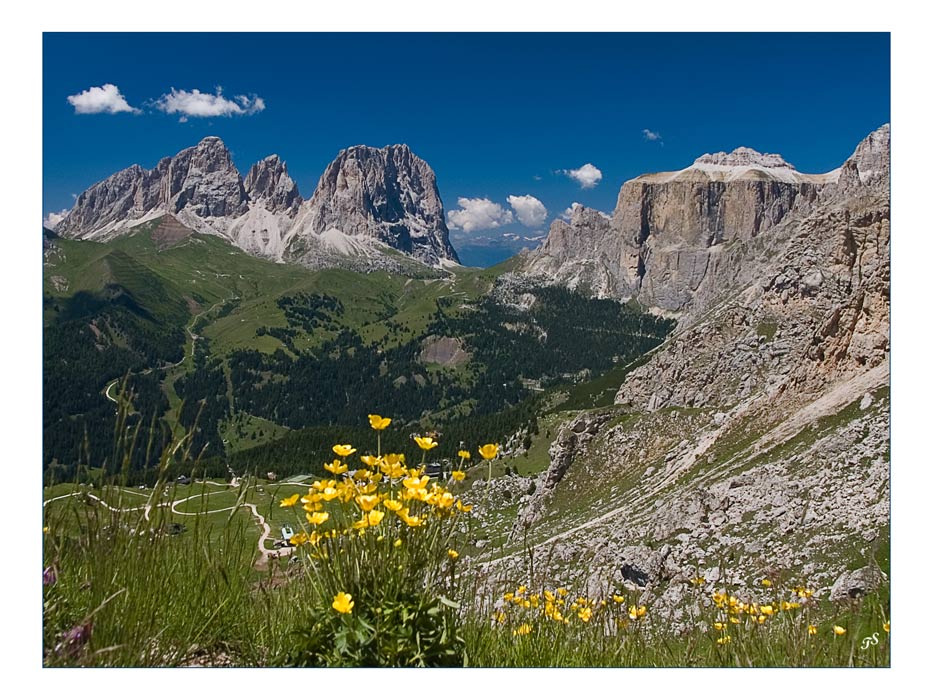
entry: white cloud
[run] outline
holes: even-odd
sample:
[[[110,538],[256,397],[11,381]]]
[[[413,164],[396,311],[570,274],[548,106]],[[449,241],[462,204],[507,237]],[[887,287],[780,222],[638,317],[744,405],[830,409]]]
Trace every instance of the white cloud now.
[[[546,208],[540,200],[530,195],[519,196],[515,195],[511,195],[507,198],[510,205],[515,212],[519,221],[526,226],[531,227],[538,226],[545,222],[548,213]]]
[[[660,133],[647,129],[643,129],[642,132],[644,140],[652,142],[659,142],[663,147],[663,142],[662,137]]]
[[[99,87],[91,87],[77,94],[68,96],[67,100],[75,109],[75,114],[86,114],[107,113],[114,114],[122,112],[140,113],[139,109],[134,108],[129,105],[117,86],[109,83]]]
[[[223,117],[255,114],[265,109],[265,103],[262,97],[239,95],[229,99],[223,96],[222,88],[218,87],[215,94],[203,93],[199,89],[188,90],[177,90],[173,87],[170,93],[165,94],[153,103],[154,107],[168,114],[181,114],[181,122],[187,121],[187,117]]]
[[[458,204],[462,209],[450,211],[448,215],[448,224],[451,229],[461,229],[466,232],[500,227],[513,221],[512,213],[500,205],[485,198],[469,198],[459,197]]]
[[[587,163],[577,169],[567,170],[563,170],[562,173],[577,181],[583,189],[587,189],[595,187],[602,178],[602,172],[591,163]]]
[[[560,215],[563,220],[570,221],[574,210],[578,207],[583,206],[577,202],[573,202],[570,207],[566,208],[562,214]]]
[[[63,218],[68,214],[70,210],[64,209],[59,212],[49,212],[43,220],[43,227],[54,231]]]

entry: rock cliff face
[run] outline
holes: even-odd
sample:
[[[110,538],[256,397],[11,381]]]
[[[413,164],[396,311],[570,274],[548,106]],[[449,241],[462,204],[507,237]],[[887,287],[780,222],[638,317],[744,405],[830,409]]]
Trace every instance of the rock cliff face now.
[[[524,262],[523,270],[574,288],[590,289],[598,295],[625,299],[634,297],[648,307],[663,312],[682,313],[696,307],[695,298],[711,292],[706,283],[710,268],[731,244],[760,236],[792,214],[809,210],[824,185],[834,182],[840,171],[819,175],[803,175],[779,156],[742,148],[729,153],[705,154],[684,170],[640,176],[623,184],[609,225],[595,218],[597,213],[576,209],[569,225],[559,221],[553,222],[547,241]]]
[[[433,170],[404,144],[380,149],[358,146],[342,151],[325,172],[312,199],[304,203],[282,160],[273,154],[252,166],[244,182],[234,165],[230,153],[218,137],[207,137],[196,146],[162,160],[151,171],[134,165],[94,185],[79,196],[75,206],[57,227],[64,237],[104,240],[123,234],[143,222],[169,215],[195,232],[222,236],[252,254],[280,261],[297,261],[312,267],[335,266],[406,269],[393,250],[430,266],[440,267],[459,263],[450,241]]]
[[[289,254],[299,259],[313,253],[310,244],[316,237],[334,238],[334,232],[356,239],[377,241],[431,265],[459,261],[449,241],[449,235],[434,172],[426,162],[414,155],[405,144],[378,149],[365,146],[357,146],[341,151],[325,171],[311,200],[302,207],[289,247]]]

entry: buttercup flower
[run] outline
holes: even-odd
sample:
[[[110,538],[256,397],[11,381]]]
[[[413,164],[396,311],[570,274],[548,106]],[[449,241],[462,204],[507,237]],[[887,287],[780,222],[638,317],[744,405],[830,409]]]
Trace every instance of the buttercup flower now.
[[[438,446],[438,443],[434,439],[430,437],[414,436],[415,441],[421,449],[426,451],[434,448]]]
[[[371,427],[375,430],[380,431],[388,427],[391,422],[392,418],[385,418],[376,414],[369,414],[368,417]]]
[[[817,634],[818,633],[818,629],[816,625],[812,624],[811,624],[809,625],[808,626],[808,635],[812,636]]]
[[[842,636],[846,633],[846,629],[840,626],[834,624],[833,629],[834,635],[838,636]]]
[[[455,481],[462,481],[466,478],[466,473],[458,470],[451,471],[451,478]]]
[[[334,453],[341,457],[346,457],[356,452],[355,448],[348,444],[341,445],[337,444],[339,445],[334,445],[332,449]]]
[[[296,494],[284,499],[280,503],[280,507],[289,507],[294,506],[297,502],[301,494],[296,493]]]
[[[532,625],[525,623],[513,631],[513,636],[520,636],[529,634],[532,630]]]
[[[498,453],[499,448],[499,444],[488,444],[481,446],[478,450],[483,459],[490,460],[496,457]]]
[[[453,549],[449,549],[447,553],[449,558],[454,559],[458,559],[459,555],[457,551]]]
[[[773,585],[771,580],[765,578],[761,580],[761,585],[764,587],[770,587]]]
[[[308,522],[316,526],[322,524],[329,519],[329,513],[322,511],[318,511],[320,512],[309,513],[305,516]]]
[[[470,459],[471,455],[469,451],[464,450],[460,450],[459,452],[458,450],[458,456],[463,459]]]
[[[324,469],[336,475],[342,474],[347,471],[347,465],[341,463],[339,459],[335,459],[332,463],[324,463]],[[335,446],[334,449],[336,452],[336,448],[340,446]]]
[[[334,598],[332,605],[333,609],[342,614],[347,614],[351,612],[355,604],[352,598],[352,596],[344,592],[339,592]]]

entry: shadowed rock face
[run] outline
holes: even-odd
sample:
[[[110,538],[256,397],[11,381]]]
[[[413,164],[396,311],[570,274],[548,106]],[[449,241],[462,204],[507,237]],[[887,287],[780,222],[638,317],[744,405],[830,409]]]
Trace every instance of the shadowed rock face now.
[[[291,249],[300,255],[308,236],[335,229],[349,236],[374,239],[429,264],[435,264],[442,260],[459,261],[449,241],[449,235],[434,173],[427,163],[413,154],[407,145],[395,145],[379,149],[366,146],[357,146],[341,151],[325,171],[312,198],[302,208]]]

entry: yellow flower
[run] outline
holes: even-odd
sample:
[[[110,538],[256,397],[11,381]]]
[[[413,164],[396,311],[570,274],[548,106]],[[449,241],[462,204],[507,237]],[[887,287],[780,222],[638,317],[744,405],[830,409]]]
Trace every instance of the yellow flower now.
[[[333,500],[335,498],[339,495],[339,493],[336,488],[329,486],[324,488],[321,494],[322,498],[327,501]]]
[[[472,505],[465,505],[458,499],[456,506],[457,510],[462,512],[467,513],[471,511],[473,507]]]
[[[320,512],[308,513],[306,516],[307,521],[312,524],[317,526],[322,524],[329,519],[329,513],[322,511],[318,511]]]
[[[520,636],[529,634],[532,630],[532,625],[525,623],[513,631],[513,636]]]
[[[470,459],[471,455],[469,451],[464,450],[460,450],[457,455],[463,459]]]
[[[890,633],[890,621],[888,621],[883,624],[883,628],[885,632]]]
[[[295,546],[299,546],[309,541],[308,535],[303,532],[301,532],[294,535],[289,539],[289,543]]]
[[[499,444],[485,444],[479,448],[479,452],[481,456],[485,459],[490,460],[496,457],[499,449]]]
[[[517,590],[516,592],[519,594],[523,594],[527,591],[527,587],[524,585],[520,585]]]
[[[767,616],[763,614],[761,614],[756,618],[758,623],[760,624],[764,624],[767,620]]]
[[[334,453],[341,457],[346,457],[356,452],[356,449],[351,446],[352,445],[346,444],[342,445],[338,444],[333,446],[332,449]]]
[[[280,503],[280,507],[290,507],[294,506],[297,502],[301,494],[296,493],[296,494],[284,499]]]
[[[726,629],[727,625],[723,622],[715,622],[713,627],[717,630],[722,630]]]
[[[398,548],[402,546],[402,541],[399,537],[399,539],[396,539],[393,543],[393,547]]]
[[[563,597],[568,595],[568,590],[562,587],[557,589],[557,591],[556,591],[558,595]]]
[[[771,580],[765,578],[761,580],[761,585],[764,587],[770,587],[773,585]]]
[[[379,431],[383,430],[388,427],[391,422],[392,418],[384,418],[376,414],[369,414],[368,416],[371,427],[375,430]]]
[[[833,631],[836,636],[841,636],[845,634],[846,633],[846,629],[840,626],[836,625],[833,626]]]
[[[417,516],[412,516],[407,513],[407,509],[403,509],[396,512],[409,527],[416,527],[422,524],[424,521],[421,517]],[[406,511],[403,515],[403,510]]]
[[[379,464],[380,460],[379,458],[371,455],[364,455],[359,458],[367,466],[372,468]]]
[[[817,634],[818,633],[818,629],[816,625],[812,624],[811,623],[808,627],[807,632],[808,630],[808,635],[813,636]]]
[[[43,527],[43,530],[42,530],[44,534],[48,534],[50,530],[49,531],[49,527],[45,526],[47,527]]]
[[[504,599],[507,603],[513,600],[514,596],[514,594],[510,592],[506,592],[503,596],[503,601]]]
[[[696,577],[690,580],[693,585],[699,586],[704,584],[705,582],[705,578],[703,577]]]
[[[454,496],[448,492],[444,492],[437,497],[436,504],[439,508],[444,509],[448,509],[454,505]]]
[[[454,470],[451,474],[451,478],[455,481],[462,481],[466,478],[466,473],[458,470]]]
[[[719,607],[723,607],[724,604],[728,597],[725,592],[715,592],[712,594],[712,598],[715,604]]]
[[[399,511],[402,507],[402,503],[396,500],[388,499],[383,502],[384,507],[391,511]]]
[[[364,512],[372,511],[378,504],[380,499],[378,495],[362,495],[355,498],[357,503]]]
[[[733,616],[729,618],[731,623],[736,624],[736,625],[741,623],[739,622],[741,622],[739,618]]]
[[[449,558],[456,560],[459,556],[459,555],[457,551],[453,549],[449,549],[447,553]]]
[[[344,592],[339,592],[334,598],[332,605],[333,609],[342,614],[346,614],[351,612],[355,604],[352,598],[352,596]]]
[[[646,606],[642,605],[637,607],[633,605],[629,609],[629,618],[634,621],[642,617],[646,614]]]
[[[342,474],[347,471],[347,465],[341,463],[339,459],[335,459],[332,463],[324,463],[324,469],[336,475]],[[339,446],[335,446],[335,450]]]
[[[615,603],[620,604],[624,603],[625,597],[617,594],[612,594],[612,598]]]
[[[367,514],[368,526],[373,527],[378,526],[386,514],[382,511],[373,510]]]
[[[591,618],[592,614],[592,609],[588,607],[584,607],[579,610],[577,614],[580,619],[584,622],[589,622]]]
[[[429,437],[414,436],[415,441],[421,449],[426,451],[434,448],[438,446],[438,444],[433,438]]]
[[[727,635],[725,635],[717,639],[717,644],[724,645],[729,643],[731,639],[731,636]]]
[[[404,479],[402,483],[407,489],[412,490],[424,489],[428,483],[430,478],[426,475],[422,477],[410,476],[408,478]]]
[[[760,609],[762,614],[770,616],[774,614],[774,609],[772,605],[762,605]]]

